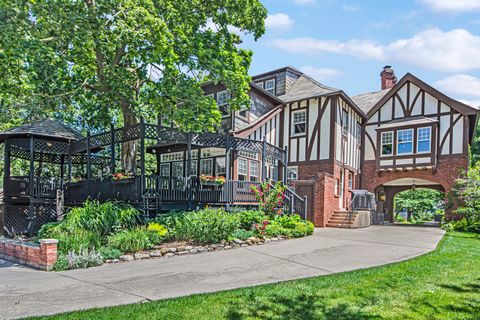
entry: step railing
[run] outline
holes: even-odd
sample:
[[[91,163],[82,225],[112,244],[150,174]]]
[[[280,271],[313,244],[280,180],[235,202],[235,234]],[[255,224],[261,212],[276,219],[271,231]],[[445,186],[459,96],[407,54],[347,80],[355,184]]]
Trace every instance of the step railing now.
[[[293,190],[288,187],[286,187],[285,194],[285,201],[287,205],[287,207],[288,213],[293,214],[297,214],[304,219],[307,220],[308,216],[308,211],[307,207],[308,201],[307,195],[302,197],[297,194]]]

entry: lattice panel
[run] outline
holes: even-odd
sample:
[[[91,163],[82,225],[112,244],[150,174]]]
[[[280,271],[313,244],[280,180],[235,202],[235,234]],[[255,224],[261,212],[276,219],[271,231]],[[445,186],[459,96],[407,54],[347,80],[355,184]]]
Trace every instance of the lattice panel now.
[[[111,144],[111,132],[109,131],[107,132],[98,134],[90,136],[90,143],[89,141],[90,148],[97,148],[106,146]]]
[[[4,214],[5,227],[9,233],[22,234],[28,234],[30,222],[32,225],[32,232],[35,233],[39,230],[41,226],[47,223],[57,221],[56,205],[45,205],[34,205],[34,217],[31,221],[28,216],[29,206],[19,206],[5,205],[5,216]]]
[[[267,156],[280,161],[283,163],[285,163],[286,158],[286,154],[285,150],[282,149],[267,143],[266,148],[266,152]]]
[[[7,229],[9,233],[22,234],[26,234],[28,231],[29,222],[28,217],[28,207],[24,206],[13,206],[5,205],[4,220],[4,225],[6,229]]]
[[[61,155],[57,154],[39,153],[35,153],[34,156],[34,161],[39,162],[41,161],[45,163],[49,163],[60,164],[61,162]],[[10,151],[10,156],[13,158],[18,158],[26,160],[30,160],[30,153],[29,151],[13,148]],[[67,161],[67,156],[65,156],[65,164]]]
[[[41,152],[48,153],[61,154],[65,155],[68,154],[69,150],[69,145],[68,143],[60,142],[56,142],[45,140],[41,140],[35,139],[34,142],[34,148],[35,152]]]
[[[92,166],[93,165],[100,165],[109,166],[110,164],[111,159],[108,157],[93,155],[92,154],[90,158]],[[77,165],[82,164],[86,164],[87,162],[87,158],[86,154],[75,154],[77,155],[72,155],[72,164]]]
[[[250,152],[262,153],[263,147],[263,143],[259,141],[251,140],[246,139],[234,138],[231,143],[231,146],[233,150]]]
[[[226,135],[217,134],[213,133],[206,133],[202,134],[194,135],[192,139],[192,143],[199,146],[206,147],[212,147],[225,148],[226,146]]]
[[[155,125],[145,124],[145,137],[148,139],[157,139],[157,132],[161,130],[163,130],[163,128]]]
[[[22,139],[18,138],[20,139],[9,139],[8,142],[10,146],[10,147],[14,147],[18,149],[29,150],[30,148],[30,140],[28,139]]]
[[[114,130],[115,140],[116,143],[121,143],[129,141],[136,140],[140,138],[140,125],[131,125],[133,126],[128,126],[123,128],[117,129]]]
[[[186,133],[181,132],[177,130],[168,128],[162,128],[161,130],[157,132],[157,136],[160,141],[165,141],[181,143],[187,143],[188,141],[188,134]]]

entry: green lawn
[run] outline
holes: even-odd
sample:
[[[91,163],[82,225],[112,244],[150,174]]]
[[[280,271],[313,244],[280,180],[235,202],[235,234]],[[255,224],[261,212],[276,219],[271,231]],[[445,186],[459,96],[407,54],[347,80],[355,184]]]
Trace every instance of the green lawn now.
[[[418,319],[480,319],[480,235],[457,233],[450,233],[445,236],[437,250],[429,254],[407,261],[390,265],[328,276],[320,277],[209,294],[198,295],[143,304],[115,307],[63,314],[44,319],[178,319]]]

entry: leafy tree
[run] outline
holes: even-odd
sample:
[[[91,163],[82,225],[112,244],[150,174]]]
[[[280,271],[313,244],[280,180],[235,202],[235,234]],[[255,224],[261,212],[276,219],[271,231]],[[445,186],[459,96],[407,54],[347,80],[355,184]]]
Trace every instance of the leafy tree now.
[[[467,172],[462,175],[460,179],[458,179],[456,184],[453,189],[454,196],[458,201],[459,207],[456,211],[456,213],[461,214],[466,220],[470,224],[476,223],[480,225],[480,162],[477,162],[474,166],[470,167]]]
[[[221,114],[213,99],[204,96],[200,84],[205,81],[222,82],[233,95],[229,105],[234,109],[248,103],[248,71],[252,53],[239,47],[242,38],[230,30],[235,29],[253,36],[255,40],[263,34],[266,10],[258,0],[138,0],[83,1],[61,0],[0,0],[0,107],[10,110],[19,110],[15,118],[36,117],[55,115],[68,122],[93,129],[106,127],[113,121],[128,125],[137,123],[140,115],[153,120],[159,113],[183,129],[196,131],[213,130],[219,123]],[[134,168],[135,143],[124,144],[122,155],[124,169]]]
[[[471,156],[472,162],[473,164],[477,163],[480,159],[480,122],[479,120],[477,127],[476,133],[471,146]]]
[[[428,212],[433,210],[444,198],[444,193],[436,190],[421,188],[417,188],[400,192],[396,195],[395,200],[395,210],[397,214],[401,211],[406,210],[408,213],[408,218],[410,218],[412,214]]]

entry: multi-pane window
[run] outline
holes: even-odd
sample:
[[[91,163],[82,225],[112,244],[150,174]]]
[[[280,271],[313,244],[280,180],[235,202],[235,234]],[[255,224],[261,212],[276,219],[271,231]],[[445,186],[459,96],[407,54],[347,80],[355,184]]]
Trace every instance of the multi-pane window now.
[[[348,187],[349,189],[353,189],[353,173],[349,171],[348,174]]]
[[[184,176],[183,175],[183,162],[175,162],[173,163],[172,164],[172,175],[178,177]]]
[[[256,82],[255,84],[260,87],[263,88],[264,88],[264,82]]]
[[[202,158],[220,156],[225,155],[226,152],[225,149],[221,148],[206,148],[201,150],[201,156]]]
[[[164,163],[160,164],[160,176],[166,176],[166,177],[170,176],[170,164],[168,163]]]
[[[270,170],[270,176],[269,178],[274,181],[278,181],[278,167],[271,167]]]
[[[230,100],[230,95],[229,91],[225,90],[226,91],[221,91],[217,93],[217,105],[219,106],[223,106],[227,104],[228,104],[229,98]]]
[[[413,129],[407,129],[405,130],[399,130],[397,133],[397,154],[408,154],[413,152]]]
[[[213,173],[213,159],[203,159],[201,160],[200,161],[200,174],[208,175],[212,175]]]
[[[197,160],[195,160],[191,161],[190,175],[191,174],[193,176],[197,176]]]
[[[238,167],[237,169],[239,180],[246,180],[248,175],[248,160],[244,158],[238,158]]]
[[[224,158],[216,158],[216,175],[225,174],[226,172],[226,159]]]
[[[297,111],[293,112],[292,117],[293,115],[292,124],[292,134],[295,135],[304,134],[306,131],[306,113],[303,109],[302,111]]]
[[[266,80],[264,85],[264,89],[274,95],[275,93],[275,79],[269,79],[271,80]]]
[[[417,135],[417,152],[420,153],[427,153],[431,151],[431,129],[430,127],[426,127],[424,128],[418,128]]]
[[[191,150],[191,155],[192,159],[197,159],[198,157],[198,150]]]
[[[240,157],[243,157],[257,160],[258,158],[258,153],[252,152],[243,151],[239,151],[239,153],[238,153]]]
[[[176,153],[172,153],[162,154],[161,159],[162,162],[170,162],[174,161],[183,160],[184,157],[182,156],[184,155],[183,152],[174,152]]]
[[[250,161],[250,176],[257,177],[258,177],[259,173],[259,165],[258,161]]]
[[[349,128],[349,115],[347,111],[345,110],[343,110],[343,126],[342,124],[343,129],[343,133],[344,135],[348,134]]]
[[[287,179],[292,180],[297,180],[298,178],[298,167],[288,167],[287,170]]]
[[[393,132],[383,132],[381,135],[381,155],[392,155],[393,153]]]

